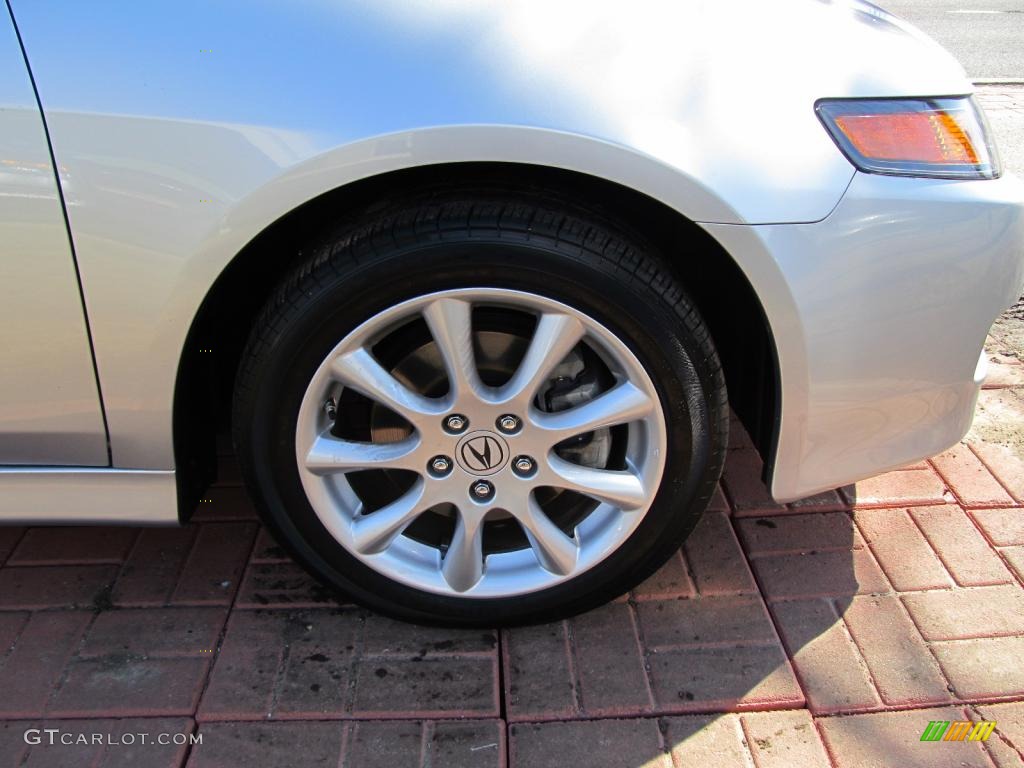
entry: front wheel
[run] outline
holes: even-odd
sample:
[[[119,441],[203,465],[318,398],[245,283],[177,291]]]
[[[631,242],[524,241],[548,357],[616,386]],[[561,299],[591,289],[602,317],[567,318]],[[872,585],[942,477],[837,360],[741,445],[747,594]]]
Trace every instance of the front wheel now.
[[[313,247],[314,257],[284,285],[264,310],[243,358],[237,384],[234,419],[236,445],[245,477],[266,522],[292,553],[323,581],[382,612],[410,620],[466,626],[541,621],[581,611],[622,593],[655,570],[692,530],[720,475],[727,430],[725,383],[708,331],[686,296],[661,267],[654,253],[604,218],[563,205],[540,204],[484,194],[407,201],[343,229]]]

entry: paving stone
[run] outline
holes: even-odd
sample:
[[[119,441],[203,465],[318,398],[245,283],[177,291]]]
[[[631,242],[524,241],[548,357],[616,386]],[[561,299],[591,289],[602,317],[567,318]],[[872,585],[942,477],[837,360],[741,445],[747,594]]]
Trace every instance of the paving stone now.
[[[330,615],[312,614],[307,623],[297,626],[289,620],[284,626],[283,632],[285,644],[275,686],[272,713],[275,718],[304,719],[315,719],[340,716],[346,712],[353,678],[351,670],[355,653],[358,625],[350,615],[340,614]]]
[[[0,614],[0,668],[2,668],[3,658],[13,647],[16,640],[24,628],[32,614],[25,612],[4,612]]]
[[[990,355],[989,360],[988,371],[982,389],[997,389],[1024,385],[1024,369],[1017,360],[1001,355]]]
[[[155,528],[142,530],[113,587],[111,599],[114,604],[120,606],[153,606],[165,604],[170,598],[192,546],[197,530],[196,525],[182,528]]]
[[[630,607],[621,603],[611,603],[574,618],[571,622],[576,651],[575,655],[582,707],[587,716],[635,714],[651,710],[652,702],[644,668],[644,663]]]
[[[994,731],[992,736],[985,742],[985,747],[996,768],[1022,768],[1024,761],[1023,753],[1012,746],[999,737],[997,731]]]
[[[585,756],[586,768],[621,768],[625,766],[649,768],[672,768],[672,762],[662,747],[657,721],[650,719],[605,720],[554,722],[535,724],[513,724],[509,726],[510,768],[563,768],[569,762],[577,762],[576,756]]]
[[[695,529],[684,544],[685,559],[689,564],[698,592],[704,595],[754,593],[757,588],[728,518],[719,513],[705,513]]]
[[[1019,580],[1024,581],[1024,546],[1018,546],[1016,547],[1010,547],[1000,550],[1001,554],[1015,571]]]
[[[8,717],[34,717],[42,714],[68,660],[74,652],[92,618],[90,613],[82,611],[38,612],[29,616],[17,615],[19,627],[7,626],[5,631],[8,641],[17,632],[13,647],[0,662],[0,715]]]
[[[873,477],[856,483],[853,498],[847,498],[856,508],[877,507],[896,507],[927,504],[945,503],[954,499],[946,490],[945,482],[930,468],[919,470],[898,470]]]
[[[707,508],[707,511],[716,512],[720,512],[728,514],[731,510],[720,483],[716,488]]]
[[[874,708],[880,704],[866,667],[856,647],[830,603],[823,599],[775,603],[771,610],[812,712],[826,713]]]
[[[505,698],[509,720],[546,719],[570,717],[577,713],[574,666],[570,654],[566,621],[502,630],[502,644],[506,691]]]
[[[752,754],[757,768],[830,768],[831,764],[809,712],[805,710],[744,713],[741,718],[748,747]]]
[[[394,768],[398,766],[420,766],[422,762],[423,740],[423,728],[421,722],[411,721],[401,722],[370,721],[353,723],[347,743],[345,759],[347,763],[362,768]]]
[[[979,637],[1024,634],[1024,589],[1017,585],[1008,585],[905,594],[902,599],[912,617],[925,639],[930,641],[963,639]]]
[[[73,659],[67,666],[66,677],[50,703],[48,712],[51,716],[70,717],[121,717],[189,715],[194,711],[208,668],[209,660],[196,658],[165,658],[151,659],[125,654],[111,654],[101,657]]]
[[[236,612],[229,620],[221,649],[216,658],[207,688],[200,703],[198,720],[256,718],[270,717],[280,664],[285,652],[285,622],[294,624],[288,637],[292,637],[305,627],[304,616],[261,612]]]
[[[968,507],[983,507],[1013,504],[1013,499],[979,459],[966,445],[960,444],[932,458],[932,463],[962,503]]]
[[[192,747],[187,768],[249,768],[256,766],[271,768],[290,768],[298,764],[311,767],[338,768],[343,747],[346,725],[339,722],[257,722],[243,723],[227,722],[203,723],[198,731],[203,738],[202,744]]]
[[[799,554],[834,550],[847,551],[863,544],[856,535],[853,523],[848,514],[839,512],[819,514],[803,514],[777,518],[740,519],[737,526],[745,550],[750,557],[785,554]]]
[[[776,644],[759,646],[721,647],[716,646],[652,651],[649,658],[651,680],[656,706],[661,712],[680,712],[766,708],[779,709],[804,705],[804,698],[783,652]]]
[[[975,708],[981,717],[971,717],[972,721],[982,719],[996,722],[995,731],[986,744],[989,750],[996,755],[996,762],[999,768],[1013,767],[1018,768],[1024,761],[1024,702],[1013,702],[1015,703],[981,705]]]
[[[25,534],[25,529],[21,527],[0,526],[0,566],[2,566],[21,538]]]
[[[238,611],[231,616],[205,693],[199,708],[199,720],[226,719],[255,719],[269,717],[293,717],[307,714],[341,716],[347,708],[346,692],[352,681],[351,671],[361,619],[359,612],[335,610],[311,610],[307,611]]]
[[[1024,655],[1024,636],[964,640],[933,643],[931,647],[943,670],[958,695],[967,699],[977,699],[1024,694],[1024,666],[1020,663]]]
[[[910,511],[930,542],[957,583],[962,586],[978,586],[1012,582],[1012,576],[962,508],[952,505],[937,507],[915,508]]]
[[[253,563],[248,567],[235,604],[236,608],[244,609],[257,608],[309,608],[351,605],[350,601],[323,585],[296,563],[288,561],[275,563]]]
[[[387,658],[363,659],[358,662],[355,671],[357,682],[353,706],[354,715],[370,717],[399,717],[420,716],[425,717],[498,715],[499,710],[496,665],[493,660],[477,657],[454,657],[450,658],[426,658],[419,660],[402,660]]]
[[[848,595],[883,592],[889,589],[885,578],[869,552],[863,549],[857,549],[849,552],[835,551],[780,556],[760,557],[751,561],[768,600],[775,600]]]
[[[53,566],[7,567],[0,569],[0,609],[31,609],[93,607],[109,602],[109,590],[118,572],[118,567],[114,565],[84,565],[80,566]]]
[[[22,766],[30,746],[26,744],[24,736],[26,728],[39,726],[43,723],[19,720],[8,721],[0,720],[0,755],[8,766]]]
[[[188,718],[136,718],[132,719],[80,719],[0,722],[0,754],[12,765],[24,765],[30,768],[77,768],[82,765],[91,768],[134,768],[138,766],[157,768],[176,768],[181,765],[188,750],[187,740],[194,732],[194,723]],[[35,730],[26,737],[40,742],[32,745],[25,743],[27,729]],[[12,741],[15,736],[18,744],[5,749],[5,742]],[[99,735],[102,743],[92,743],[95,735]],[[174,743],[180,739],[185,739],[185,743]]]
[[[971,444],[971,448],[1003,486],[1018,503],[1024,503],[1024,462],[1019,458],[1007,447],[993,443],[977,442]]]
[[[727,455],[723,476],[723,480],[734,509],[738,515],[780,512],[785,510],[784,505],[775,502],[761,478],[763,465],[761,458],[755,450],[731,450]]]
[[[291,558],[283,547],[277,542],[266,528],[261,527],[258,533],[251,557],[251,562],[256,563],[269,563],[290,562]]]
[[[675,766],[717,766],[728,768],[750,766],[750,758],[739,717],[731,715],[692,716],[664,718],[665,738]]]
[[[848,628],[868,667],[876,687],[884,702],[891,705],[912,705],[943,704],[951,700],[947,685],[917,629],[905,613],[897,597],[885,595],[855,597],[843,615]]]
[[[102,656],[122,654],[151,657],[160,656],[189,656],[212,659],[227,612],[225,608],[159,608],[114,610],[100,613],[91,626],[79,651],[79,656]]]
[[[659,599],[681,597],[693,597],[696,593],[696,588],[689,574],[687,566],[682,556],[682,552],[678,551],[654,574],[633,590],[634,597],[638,600]]]
[[[838,490],[830,490],[786,504],[788,510],[795,513],[840,511],[847,509],[848,505]]]
[[[427,744],[425,765],[447,768],[504,768],[506,751],[504,723],[493,720],[478,721],[459,722],[440,721],[427,724]]]
[[[225,604],[230,603],[238,586],[255,537],[256,525],[249,523],[209,523],[201,526],[172,596],[172,602],[182,604]]]
[[[713,596],[681,600],[669,600],[640,603],[637,607],[646,646],[650,648],[658,647],[724,644],[770,644],[777,640],[769,617],[760,598],[749,596]]]
[[[882,766],[898,766],[902,768],[937,768],[937,766],[963,768],[992,768],[979,742],[921,742],[920,737],[930,721],[955,721],[968,719],[964,710],[955,708],[916,710],[824,718],[817,721],[837,768],[878,768]]]
[[[1005,508],[1003,509],[984,509],[974,510],[971,514],[991,541],[997,546],[1024,545],[1024,510],[1017,508]]]
[[[64,565],[118,563],[123,562],[137,535],[137,530],[125,527],[103,527],[80,526],[76,527],[54,527],[32,528],[27,531],[8,560],[8,565]]]
[[[905,509],[881,509],[877,510],[860,510],[855,513],[856,522],[889,579],[897,590],[902,591],[950,587],[954,583],[927,540]]]
[[[363,653],[368,656],[387,655],[413,657],[421,657],[479,654],[492,655],[497,647],[498,639],[496,630],[478,629],[457,629],[423,626],[395,620],[373,613],[366,613],[363,629]]]

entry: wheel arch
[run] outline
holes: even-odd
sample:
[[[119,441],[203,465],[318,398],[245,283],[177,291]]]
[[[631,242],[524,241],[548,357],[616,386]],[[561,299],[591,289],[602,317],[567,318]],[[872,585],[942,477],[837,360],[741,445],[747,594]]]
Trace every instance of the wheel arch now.
[[[236,369],[253,321],[278,282],[305,257],[297,244],[306,241],[336,218],[425,188],[464,189],[499,186],[511,192],[533,192],[559,196],[615,218],[641,234],[666,256],[666,264],[691,295],[708,325],[724,366],[732,407],[764,458],[766,479],[770,474],[778,435],[782,394],[779,355],[765,306],[738,261],[692,218],[650,195],[601,176],[549,166],[515,162],[456,162],[421,165],[378,173],[331,189],[286,212],[262,230],[231,258],[206,293],[188,331],[175,382],[172,425],[179,492],[179,518],[186,521],[202,491],[217,474],[217,428],[225,426]],[[685,249],[687,258],[672,258]]]

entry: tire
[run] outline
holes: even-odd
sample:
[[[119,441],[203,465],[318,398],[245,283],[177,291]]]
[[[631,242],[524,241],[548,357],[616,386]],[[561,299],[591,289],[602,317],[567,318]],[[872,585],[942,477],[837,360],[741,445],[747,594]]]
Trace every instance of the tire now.
[[[584,611],[630,590],[664,563],[693,529],[717,485],[727,443],[728,418],[725,380],[708,329],[655,250],[610,217],[552,197],[485,190],[432,193],[374,206],[309,245],[310,258],[277,289],[255,324],[238,369],[232,430],[245,481],[266,524],[297,560],[327,585],[376,611],[413,622],[454,626],[490,626],[542,622]],[[548,447],[583,424],[600,426]],[[470,422],[452,435],[457,406]],[[530,356],[544,338],[558,351]],[[557,364],[552,362],[580,333],[585,334]],[[448,498],[423,513],[412,508]]]

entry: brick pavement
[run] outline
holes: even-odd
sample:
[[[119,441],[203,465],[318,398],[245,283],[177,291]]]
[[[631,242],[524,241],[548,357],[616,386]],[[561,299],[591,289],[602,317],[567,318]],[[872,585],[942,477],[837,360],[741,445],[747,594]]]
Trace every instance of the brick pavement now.
[[[431,629],[394,622],[333,598],[293,564],[257,522],[227,455],[222,476],[185,529],[64,528],[0,529],[0,763],[18,765],[289,765],[301,752],[303,765],[562,766],[570,753],[595,766],[681,766],[715,761],[721,766],[1024,766],[1024,468],[994,446],[965,444],[919,464],[793,505],[772,503],[759,480],[760,462],[739,432],[720,491],[698,530],[666,566],[626,597],[566,622],[500,631]],[[22,733],[29,727],[56,727],[68,732],[186,732],[204,736],[199,746],[25,745]],[[997,719],[997,733],[985,744],[920,744],[918,736],[930,719]],[[1016,387],[1024,368],[1012,357],[996,361],[995,379]]]

